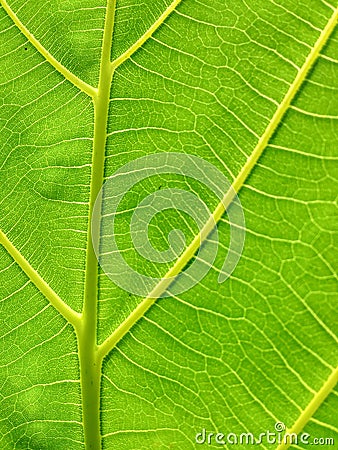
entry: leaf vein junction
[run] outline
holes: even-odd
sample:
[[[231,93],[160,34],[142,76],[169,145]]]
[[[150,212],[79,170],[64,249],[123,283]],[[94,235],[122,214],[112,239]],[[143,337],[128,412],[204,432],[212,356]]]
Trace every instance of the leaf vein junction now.
[[[171,283],[171,278],[177,276],[190,260],[213,229],[213,224],[218,223],[227,208],[231,203],[236,192],[237,194],[255,166],[285,114],[289,108],[293,99],[298,92],[309,71],[317,59],[321,51],[334,29],[338,19],[338,9],[337,7],[313,47],[288,90],[285,96],[275,112],[269,124],[260,138],[252,153],[237,176],[228,192],[226,192],[223,198],[202,230],[195,238],[172,267],[148,296],[143,300],[125,320],[98,348],[98,352],[101,358],[108,354],[133,326],[149,309],[154,303],[165,291]]]
[[[137,51],[153,34],[164,22],[168,16],[172,13],[181,1],[182,0],[174,0],[158,19],[154,23],[131,47],[121,55],[112,62],[112,66],[114,70],[133,55]]]

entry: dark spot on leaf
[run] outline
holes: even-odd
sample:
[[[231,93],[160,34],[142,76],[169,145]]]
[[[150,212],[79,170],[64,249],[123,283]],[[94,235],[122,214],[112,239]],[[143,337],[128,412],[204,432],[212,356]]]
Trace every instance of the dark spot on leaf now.
[[[186,271],[193,263],[195,261],[196,257],[197,256],[193,256],[187,263],[182,270],[182,272]]]

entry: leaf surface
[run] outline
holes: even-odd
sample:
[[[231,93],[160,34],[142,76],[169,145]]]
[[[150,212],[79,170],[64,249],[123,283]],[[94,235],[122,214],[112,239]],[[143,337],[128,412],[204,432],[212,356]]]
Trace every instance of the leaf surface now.
[[[337,380],[337,283],[335,259],[338,126],[338,62],[337,5],[324,1],[224,1],[218,0],[146,1],[136,5],[125,0],[104,2],[95,0],[38,2],[31,0],[2,0],[0,12],[1,47],[0,162],[1,190],[0,241],[1,353],[0,444],[3,449],[115,449],[191,449],[200,447],[194,437],[203,430],[217,434],[273,431],[277,422],[298,433],[304,429],[312,437],[334,437],[338,443],[335,384]],[[190,290],[178,296],[158,299],[142,298],[122,290],[99,268],[91,243],[90,225],[94,203],[104,181],[125,164],[143,156],[166,152],[196,155],[211,163],[225,175],[237,190],[245,213],[246,241],[242,257],[231,277],[222,284],[217,283],[229,246],[228,214],[218,216],[220,248],[207,276]],[[126,259],[140,272],[162,278],[176,263],[154,264],[135,255],[128,225],[135,207],[152,191],[174,187],[198,193],[213,212],[220,202],[198,182],[177,175],[148,178],[124,198],[116,225],[116,238]],[[187,265],[197,250],[189,245],[198,232],[188,215],[171,210],[153,219],[148,236],[156,249],[167,250],[169,232],[174,228],[184,230],[188,244],[182,260]],[[289,446],[264,442],[261,447],[281,450]],[[210,448],[219,448],[213,437]],[[211,236],[202,245],[211,246]],[[300,443],[293,448],[308,448]]]

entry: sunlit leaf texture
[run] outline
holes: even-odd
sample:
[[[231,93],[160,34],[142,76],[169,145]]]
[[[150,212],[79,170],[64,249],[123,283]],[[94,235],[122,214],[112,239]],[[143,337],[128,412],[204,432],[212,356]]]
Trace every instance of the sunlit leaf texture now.
[[[332,438],[338,446],[337,347],[337,237],[338,61],[337,4],[332,0],[137,0],[0,0],[0,295],[1,301],[0,448],[4,450],[125,450],[217,448],[249,448],[247,443],[216,443],[215,433],[252,433],[255,437],[281,422],[290,432],[310,434],[309,442],[316,438]],[[204,279],[183,294],[164,297],[161,285],[156,298],[137,296],[117,286],[100,267],[93,251],[90,226],[94,203],[104,181],[124,165],[143,156],[167,152],[194,155],[211,163],[226,176],[239,196],[246,220],[246,242],[238,266],[224,284],[217,283],[229,245],[228,213],[217,217],[220,243],[215,261]],[[201,183],[176,174],[162,174],[137,183],[121,202],[114,233],[122,255],[139,273],[162,278],[175,266],[175,276],[186,267],[147,261],[135,251],[128,227],[136,206],[153,191],[170,188],[183,189],[200,196],[213,212],[220,201]],[[170,230],[179,229],[186,235],[186,249],[181,260],[188,267],[197,249],[190,246],[198,232],[190,216],[172,208],[153,217],[148,238],[158,251],[166,251]],[[282,450],[290,443],[270,443],[264,440],[257,447]],[[205,431],[209,437],[204,444],[196,442],[196,435]],[[305,449],[310,446],[299,441],[290,448]],[[321,448],[335,448],[327,441]],[[210,235],[203,244],[208,249]]]

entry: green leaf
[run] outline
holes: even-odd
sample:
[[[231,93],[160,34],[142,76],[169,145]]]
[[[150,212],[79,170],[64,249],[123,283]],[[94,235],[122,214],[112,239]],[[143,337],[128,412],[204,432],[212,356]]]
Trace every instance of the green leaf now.
[[[84,0],[40,2],[33,0],[1,0],[0,17],[1,43],[0,50],[1,204],[0,227],[1,366],[0,447],[5,450],[124,449],[197,449],[196,434],[206,432],[210,448],[220,448],[215,433],[253,433],[255,438],[281,421],[291,433],[310,433],[310,443],[316,438],[338,438],[337,407],[337,282],[335,258],[338,126],[338,62],[337,5],[323,0],[308,1],[146,0],[142,2]],[[224,283],[218,282],[229,247],[229,219],[235,196],[224,191],[224,205],[201,182],[176,174],[160,174],[134,186],[121,203],[115,231],[120,251],[137,272],[164,279],[145,299],[122,289],[99,267],[92,243],[93,206],[105,180],[126,164],[141,157],[165,153],[194,155],[212,164],[229,179],[243,206],[246,224],[245,246],[236,269]],[[152,263],[137,255],[128,230],[133,211],[154,190],[181,188],[202,197],[218,223],[219,249],[213,264],[205,278],[184,293],[167,297],[169,275],[183,277],[201,244],[199,232],[190,216],[173,208],[153,218],[148,229],[150,242],[157,251],[167,251],[171,229],[184,230],[187,246],[173,263]],[[265,449],[287,449],[290,443],[270,443],[266,439],[259,445]],[[202,237],[205,250],[211,249],[213,235],[205,233]],[[248,444],[238,443],[235,448],[248,448]],[[292,448],[309,448],[300,442]]]

